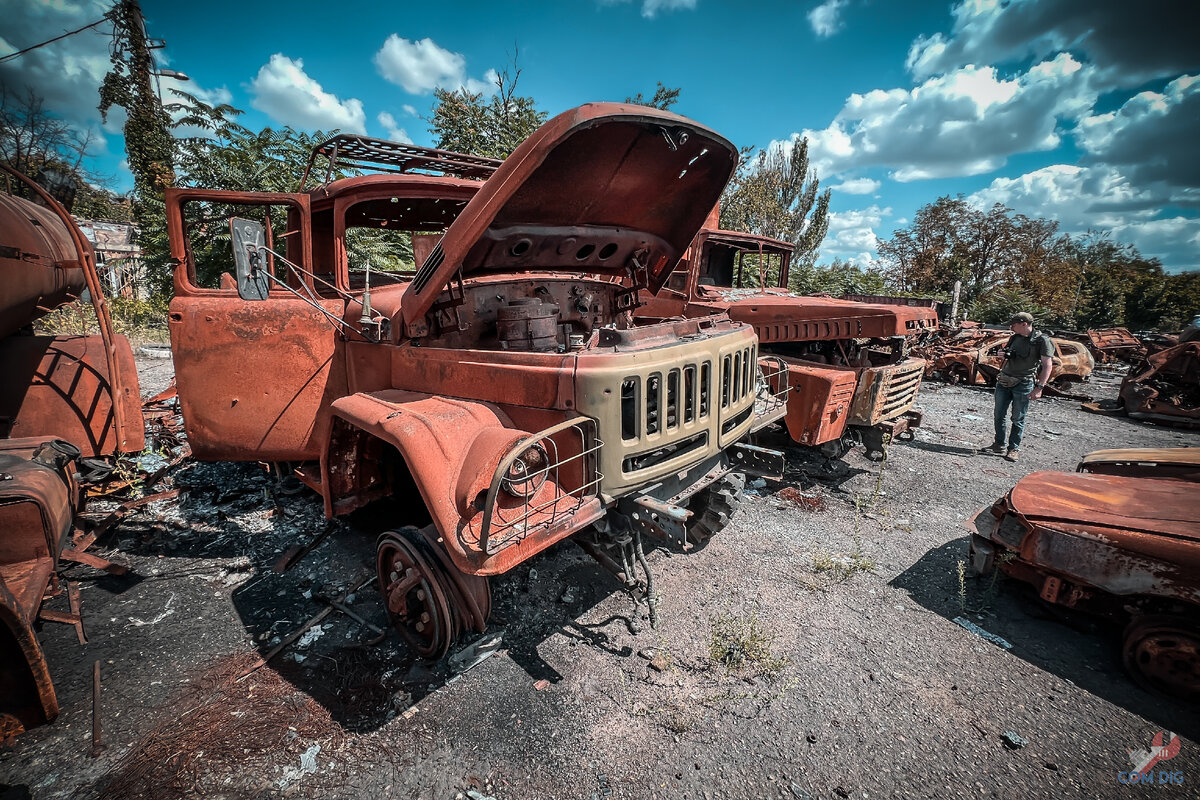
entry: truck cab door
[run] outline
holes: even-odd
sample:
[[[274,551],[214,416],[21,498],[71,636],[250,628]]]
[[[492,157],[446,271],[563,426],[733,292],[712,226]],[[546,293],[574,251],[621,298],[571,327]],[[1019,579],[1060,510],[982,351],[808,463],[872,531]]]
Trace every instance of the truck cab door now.
[[[169,325],[179,398],[191,447],[198,458],[209,460],[304,461],[317,459],[329,422],[329,403],[345,392],[342,339],[337,322],[345,315],[345,299],[313,280],[313,272],[328,271],[313,262],[311,218],[308,195],[168,189],[166,199],[169,236],[175,268],[175,294],[169,306]],[[243,248],[260,233],[252,249],[258,269],[253,280],[236,280],[235,246]]]

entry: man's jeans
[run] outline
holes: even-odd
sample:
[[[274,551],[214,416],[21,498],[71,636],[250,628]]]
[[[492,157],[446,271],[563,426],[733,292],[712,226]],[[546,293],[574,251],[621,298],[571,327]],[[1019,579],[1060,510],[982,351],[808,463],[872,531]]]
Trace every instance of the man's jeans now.
[[[1019,449],[1022,439],[1025,419],[1034,385],[1034,379],[1027,379],[1010,388],[995,384],[995,406],[994,417],[995,433],[994,444],[1003,445],[1005,441],[1005,418],[1011,405],[1012,412],[1011,417],[1012,422],[1007,441],[1008,450]]]

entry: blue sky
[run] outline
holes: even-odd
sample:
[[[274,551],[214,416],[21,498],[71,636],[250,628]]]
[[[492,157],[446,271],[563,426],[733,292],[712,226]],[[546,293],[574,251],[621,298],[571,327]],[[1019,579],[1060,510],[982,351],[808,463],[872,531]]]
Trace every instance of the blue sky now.
[[[206,100],[228,102],[246,111],[244,125],[350,130],[433,145],[427,127],[434,86],[490,91],[491,77],[519,53],[520,91],[552,115],[580,103],[654,92],[656,80],[683,90],[675,110],[719,131],[737,144],[761,148],[807,136],[822,185],[833,188],[831,227],[820,257],[871,261],[876,240],[909,223],[918,208],[944,194],[961,194],[983,207],[1001,201],[1020,213],[1057,219],[1065,232],[1105,229],[1173,269],[1200,269],[1200,161],[1192,153],[1200,133],[1200,3],[1191,1],[1033,0],[904,3],[856,0],[750,3],[709,0],[559,0],[555,2],[290,3],[142,1],[150,35],[167,41],[160,63],[192,77],[183,87]],[[57,114],[97,133],[95,167],[128,187],[118,118],[100,127],[94,90],[108,63],[106,25],[0,64],[0,82],[10,90],[33,87]],[[95,0],[0,0],[0,57],[100,18],[109,4]]]

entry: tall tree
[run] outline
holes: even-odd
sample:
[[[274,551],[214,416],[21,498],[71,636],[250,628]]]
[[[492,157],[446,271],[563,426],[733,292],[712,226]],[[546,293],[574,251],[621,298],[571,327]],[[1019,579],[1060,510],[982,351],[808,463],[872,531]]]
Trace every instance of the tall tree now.
[[[720,220],[723,228],[748,232],[792,242],[796,247],[793,263],[796,267],[812,266],[827,231],[830,190],[820,191],[816,171],[809,166],[807,139],[802,138],[787,146],[779,144],[759,153],[756,159],[744,161],[722,197]]]
[[[456,90],[435,89],[435,103],[429,129],[437,138],[437,147],[441,149],[502,159],[506,157],[547,119],[548,114],[537,110],[533,98],[516,94],[517,85],[521,72],[514,59],[512,67],[497,75],[495,82],[497,91],[488,98],[463,88]]]
[[[654,94],[649,100],[640,92],[635,96],[625,98],[624,103],[647,106],[663,110],[668,110],[677,103],[681,92],[681,88],[668,88],[659,80]]]

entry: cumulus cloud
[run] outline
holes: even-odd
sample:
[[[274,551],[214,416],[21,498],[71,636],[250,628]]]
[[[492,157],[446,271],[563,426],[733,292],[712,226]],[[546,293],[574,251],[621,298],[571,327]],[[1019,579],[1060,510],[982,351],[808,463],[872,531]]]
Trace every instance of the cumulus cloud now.
[[[1106,165],[1086,166],[1060,164],[1047,167],[1013,178],[998,178],[988,186],[968,196],[968,201],[984,210],[998,201],[1023,214],[1057,220],[1063,232],[1081,236],[1091,229],[1112,231],[1115,240],[1135,245],[1143,255],[1159,257],[1166,265],[1199,267],[1200,220],[1162,212],[1165,206],[1190,204],[1195,208],[1198,204],[1193,190],[1173,188],[1165,183],[1139,184],[1132,181],[1118,168]]]
[[[1081,120],[1076,132],[1078,143],[1087,152],[1089,162],[1121,166],[1131,180],[1139,184],[1148,184],[1161,181],[1175,187],[1200,187],[1200,162],[1195,157],[1197,122],[1200,118],[1200,77],[1186,74],[1169,83],[1162,92],[1143,92],[1136,95],[1115,111],[1087,116]]]
[[[995,64],[1070,52],[1091,62],[1106,85],[1133,87],[1157,77],[1168,77],[1200,67],[1200,48],[1196,47],[1195,32],[1200,26],[1200,5],[1189,2],[1164,4],[1170,8],[1113,0],[963,0],[954,7],[952,33],[919,37],[909,48],[907,67],[918,81],[971,64]]]
[[[866,178],[847,179],[840,184],[830,187],[836,192],[855,195],[864,195],[871,194],[879,190],[881,186],[881,182],[877,180]]]
[[[299,128],[328,130],[336,128],[344,132],[365,133],[365,115],[362,102],[354,97],[343,101],[324,90],[320,84],[305,73],[302,59],[293,59],[278,53],[272,55],[268,63],[262,66],[250,86],[253,97],[251,105],[280,123]]]
[[[825,38],[830,37],[842,28],[844,23],[841,17],[841,11],[847,5],[847,0],[828,0],[808,12],[807,18],[815,34],[819,37]]]
[[[828,232],[821,248],[822,258],[840,258],[865,267],[874,261],[878,240],[877,230],[881,227],[884,219],[892,214],[892,208],[873,205],[867,208],[840,212],[830,212]]]
[[[411,105],[405,104],[400,107],[404,113],[409,116],[414,117],[419,116],[416,108]]]
[[[454,90],[464,88],[473,93],[483,93],[495,90],[496,71],[488,69],[482,80],[468,77],[466,73],[466,58],[461,54],[444,49],[429,38],[412,41],[391,33],[373,59],[380,75],[390,82],[400,86],[409,94],[427,94],[438,88]],[[405,110],[415,116],[416,112],[411,106],[405,106]]]
[[[400,127],[393,115],[387,112],[381,112],[377,117],[379,124],[383,126],[387,133],[386,138],[392,141],[401,143],[412,144],[413,142],[404,128]]]
[[[810,157],[820,176],[827,178],[852,169],[874,166],[892,167],[891,177],[900,181],[983,174],[1002,167],[1009,156],[1019,153],[1052,150],[1060,145],[1059,119],[1075,119],[1090,111],[1097,97],[1088,68],[1066,54],[1036,65],[1013,79],[1002,79],[994,67],[967,67],[930,79],[911,89],[876,90],[851,95],[830,126],[822,130],[807,129],[791,138],[806,136],[810,144]]]

